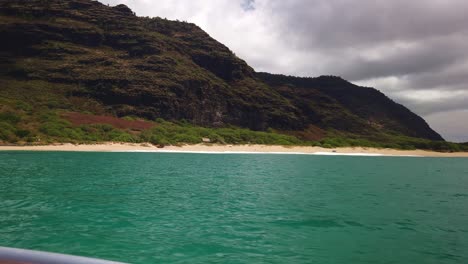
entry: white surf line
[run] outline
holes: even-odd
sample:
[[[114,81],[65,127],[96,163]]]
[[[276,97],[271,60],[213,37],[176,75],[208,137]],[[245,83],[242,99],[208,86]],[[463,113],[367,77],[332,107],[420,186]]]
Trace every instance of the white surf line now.
[[[304,155],[311,155],[315,153],[299,152],[271,152],[249,151],[200,151],[178,150],[127,150],[119,151],[121,150],[111,151],[113,152],[131,152],[152,153],[174,153],[201,154],[283,154]]]
[[[316,152],[312,154],[319,155],[336,156],[391,156],[393,155],[389,155],[378,153],[348,153],[330,152]]]
[[[417,155],[403,155],[391,154],[371,153],[348,153],[330,152],[315,152],[314,155],[336,156],[372,156],[370,157],[376,156],[395,157],[423,157],[425,156]]]
[[[185,154],[183,153],[190,154],[263,154],[286,155],[306,155],[329,156],[363,156],[376,157],[380,156],[389,157],[423,157],[425,156],[413,155],[398,155],[375,153],[351,153],[329,152],[274,152],[252,151],[200,151],[178,150],[114,150],[113,152],[122,152],[145,153],[178,153]]]

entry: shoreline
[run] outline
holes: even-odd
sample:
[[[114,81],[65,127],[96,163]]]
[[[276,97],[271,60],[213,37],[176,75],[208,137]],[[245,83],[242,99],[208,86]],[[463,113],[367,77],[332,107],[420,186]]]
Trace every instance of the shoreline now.
[[[300,146],[251,145],[228,145],[206,144],[175,146],[167,146],[163,148],[147,144],[123,143],[112,143],[88,144],[76,145],[67,143],[63,144],[28,146],[0,146],[0,151],[50,151],[95,152],[143,152],[166,153],[193,153],[216,154],[286,154],[309,155],[333,155],[356,156],[396,156],[419,157],[468,157],[468,152],[461,152],[447,153],[423,150],[406,150],[384,149],[361,147],[345,147],[329,149],[320,147]]]

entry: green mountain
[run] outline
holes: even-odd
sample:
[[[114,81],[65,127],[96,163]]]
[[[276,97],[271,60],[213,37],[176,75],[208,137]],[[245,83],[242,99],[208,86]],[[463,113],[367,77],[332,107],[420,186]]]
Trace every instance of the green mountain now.
[[[396,103],[379,91],[373,88],[361,87],[335,76],[322,76],[315,78],[303,78],[280,75],[274,75],[266,73],[257,73],[258,77],[285,97],[300,109],[307,123],[316,124],[321,127],[327,127],[339,130],[360,133],[372,133],[389,131],[413,137],[417,137],[435,140],[442,140],[441,136],[430,128],[426,122],[401,104]]]
[[[171,139],[172,142],[197,142],[201,134],[217,133],[218,142],[256,142],[255,137],[280,137],[283,142],[294,144],[324,143],[327,139],[336,139],[343,144],[385,143],[389,146],[402,147],[401,142],[411,142],[410,147],[432,147],[432,139],[444,143],[442,137],[430,128],[424,120],[403,106],[394,102],[380,92],[372,88],[359,87],[338,77],[301,78],[256,72],[245,62],[194,24],[157,18],[138,17],[125,5],[110,7],[96,1],[84,0],[29,0],[1,0],[0,5],[0,127],[0,142],[69,141],[96,141],[100,140],[143,141],[148,139],[145,133],[153,127],[190,127],[205,131],[192,136],[191,140]],[[224,138],[217,132],[228,129],[233,133],[237,130],[250,135],[233,140]],[[126,122],[149,122],[147,128],[136,129]],[[263,138],[260,142],[273,143],[278,141]],[[128,126],[117,126],[119,122]]]

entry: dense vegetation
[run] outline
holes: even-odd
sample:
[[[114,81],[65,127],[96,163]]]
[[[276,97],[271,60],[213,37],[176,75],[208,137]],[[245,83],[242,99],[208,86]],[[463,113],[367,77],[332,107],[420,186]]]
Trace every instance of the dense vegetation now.
[[[0,2],[0,144],[42,144],[56,142],[100,142],[104,141],[149,142],[160,145],[202,142],[202,138],[209,138],[211,142],[231,144],[247,143],[293,145],[315,145],[327,147],[352,146],[390,147],[407,149],[420,148],[447,151],[467,150],[467,145],[447,143],[419,117],[404,107],[395,103],[375,89],[356,86],[337,77],[301,78],[257,73],[242,60],[238,58],[226,47],[209,36],[194,24],[157,18],[140,18],[124,5],[109,7],[95,1],[85,0],[32,0],[28,1],[13,0]],[[84,113],[90,116],[110,116],[127,120],[143,120],[153,125],[147,129],[118,128],[111,123],[74,123],[67,117],[67,113]]]
[[[203,143],[203,140],[207,140],[211,143],[224,144],[259,144],[292,146],[292,145],[315,146],[330,148],[352,146],[403,149],[409,150],[414,149],[428,149],[447,152],[460,151],[468,151],[468,144],[458,144],[442,141],[435,141],[390,134],[380,135],[375,138],[332,130],[328,132],[326,137],[319,140],[306,140],[293,136],[294,132],[270,130],[264,131],[254,131],[237,127],[210,128],[194,125],[185,120],[173,122],[166,121],[160,118],[154,121],[144,120],[152,126],[143,130],[117,128],[107,123],[83,124],[74,124],[65,118],[67,111],[50,109],[51,106],[46,105],[33,107],[18,101],[17,104],[0,113],[0,142],[19,144],[47,144],[61,142],[82,143],[117,142],[140,143],[150,143],[158,146]],[[124,117],[123,120],[140,120],[135,117]],[[36,109],[40,109],[39,113]]]
[[[118,129],[109,124],[74,125],[55,112],[43,112],[39,118],[41,124],[36,128],[26,128],[29,115],[20,116],[12,112],[3,112],[0,116],[0,141],[25,144],[47,144],[59,142],[86,143],[95,143],[108,141],[136,143],[151,143],[159,146],[185,144],[193,144],[202,143],[203,139],[208,139],[209,143],[228,144],[256,144],[319,146],[329,148],[351,146],[404,149],[430,149],[440,151],[468,151],[468,146],[460,144],[391,135],[387,135],[383,137],[363,139],[362,136],[347,134],[331,133],[329,137],[316,141],[306,141],[290,135],[281,134],[272,130],[261,132],[236,127],[216,128],[209,128],[196,126],[186,121],[170,122],[158,119],[153,128],[138,132],[130,130]],[[24,125],[17,125],[25,121]],[[131,116],[125,119],[132,119]]]

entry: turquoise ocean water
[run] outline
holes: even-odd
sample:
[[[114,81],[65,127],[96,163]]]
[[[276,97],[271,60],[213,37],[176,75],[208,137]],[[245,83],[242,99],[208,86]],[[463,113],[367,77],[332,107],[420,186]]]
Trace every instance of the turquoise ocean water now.
[[[328,156],[239,154],[231,155],[138,153],[116,153],[0,152],[0,245],[88,256],[135,263],[468,263],[468,159],[458,158],[350,157]]]

